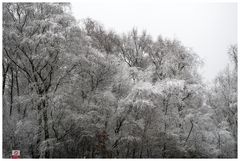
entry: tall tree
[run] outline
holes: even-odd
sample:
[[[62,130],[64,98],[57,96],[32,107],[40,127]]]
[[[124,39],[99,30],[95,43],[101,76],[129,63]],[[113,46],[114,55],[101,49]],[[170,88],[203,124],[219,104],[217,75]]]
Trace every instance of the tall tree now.
[[[39,130],[37,144],[40,144],[40,141],[49,139],[48,116],[48,95],[54,85],[57,85],[53,81],[58,70],[58,63],[61,62],[62,55],[65,49],[64,47],[65,43],[65,37],[68,33],[68,30],[74,25],[74,20],[70,15],[65,12],[69,4],[45,3],[3,3],[3,10],[4,14],[3,21],[3,50],[5,58],[9,60],[25,77],[34,93],[36,93],[36,98],[33,100],[37,111],[37,115],[39,126]],[[47,158],[51,156],[48,150],[42,156]],[[39,151],[37,155],[41,155]]]

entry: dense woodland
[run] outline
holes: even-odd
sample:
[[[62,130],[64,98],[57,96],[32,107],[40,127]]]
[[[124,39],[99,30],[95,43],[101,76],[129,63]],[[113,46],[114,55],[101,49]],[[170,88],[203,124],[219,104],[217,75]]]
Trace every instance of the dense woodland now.
[[[72,16],[70,4],[62,3],[3,3],[3,38],[2,55],[3,133],[3,158],[9,158],[13,149],[20,149],[22,158],[237,158],[237,45],[229,46],[228,54],[231,60],[230,65],[217,75],[212,85],[204,83],[198,70],[204,63],[193,50],[184,46],[180,41],[167,39],[160,36],[155,40],[145,31],[139,31],[134,28],[127,33],[121,34],[105,29],[103,25],[94,20],[89,18],[78,21]]]

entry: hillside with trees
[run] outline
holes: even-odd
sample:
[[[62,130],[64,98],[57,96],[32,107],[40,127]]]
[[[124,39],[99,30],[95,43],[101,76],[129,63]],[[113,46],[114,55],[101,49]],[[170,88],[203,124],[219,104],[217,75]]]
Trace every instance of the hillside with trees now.
[[[237,158],[237,65],[237,45],[230,45],[228,54],[232,61],[233,66],[226,67],[215,79],[213,85],[204,84],[198,70],[204,64],[201,58],[191,49],[185,46],[178,40],[171,40],[159,36],[156,41],[145,31],[139,31],[135,28],[126,33],[120,35],[110,30],[106,30],[103,25],[90,18],[84,19],[80,23],[72,16],[70,4],[64,3],[3,3],[3,19],[2,72],[3,150],[3,158],[10,158],[12,150],[16,149],[21,150],[21,158]]]

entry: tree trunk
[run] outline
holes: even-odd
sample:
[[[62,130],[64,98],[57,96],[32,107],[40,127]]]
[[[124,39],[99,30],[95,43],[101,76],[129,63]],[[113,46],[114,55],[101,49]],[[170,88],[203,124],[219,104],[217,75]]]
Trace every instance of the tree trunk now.
[[[127,148],[127,152],[125,157],[128,158],[129,152],[129,143],[128,141]]]
[[[11,66],[11,82],[10,95],[10,114],[9,112],[10,116],[12,115],[13,103],[13,88],[14,84],[14,80],[13,76],[14,78],[13,69]]]
[[[16,85],[17,95],[19,98],[20,94],[19,86],[18,75],[18,70],[16,70],[15,75]],[[20,105],[18,102],[18,113],[20,113]]]
[[[142,157],[143,150],[144,138],[142,138],[142,142],[141,145],[139,158],[143,158]]]
[[[133,149],[132,158],[135,158],[135,146]]]
[[[39,128],[38,126],[37,138],[36,145],[36,146],[34,158],[40,158],[40,148],[39,150],[40,146],[42,133],[42,121],[41,108],[41,104],[38,104],[37,106],[38,114],[37,119]]]
[[[166,156],[166,148],[167,140],[166,142],[167,136],[167,124],[166,119],[168,106],[168,102],[165,104],[164,102],[165,108],[165,114],[164,119],[165,117],[164,124],[164,139],[165,137],[162,151],[162,157],[165,158]]]
[[[45,99],[42,103],[43,107],[43,117],[44,131],[44,139],[45,141],[49,139],[49,134],[48,123],[47,108],[46,104],[46,100]],[[49,147],[49,143],[47,141],[47,150],[45,152],[45,158],[50,158],[50,152],[48,148]]]
[[[4,96],[5,89],[5,86],[6,82],[7,74],[9,67],[9,66],[8,64],[5,71],[4,65],[3,63],[3,83],[2,88],[3,92],[2,90]]]
[[[162,157],[165,158],[166,158],[166,142],[164,142],[162,152]]]
[[[39,157],[46,158],[50,158],[50,152],[48,146],[49,148],[48,142],[47,145],[47,150],[46,150],[42,153],[43,155],[41,156],[41,149],[39,149],[42,140],[42,138],[44,142],[50,138],[49,135],[48,122],[47,109],[46,100],[42,100],[38,105],[37,107],[38,111],[38,127],[39,125],[37,136],[38,134],[37,141],[37,152],[36,157],[39,158]],[[42,137],[42,134],[44,134],[44,137]]]

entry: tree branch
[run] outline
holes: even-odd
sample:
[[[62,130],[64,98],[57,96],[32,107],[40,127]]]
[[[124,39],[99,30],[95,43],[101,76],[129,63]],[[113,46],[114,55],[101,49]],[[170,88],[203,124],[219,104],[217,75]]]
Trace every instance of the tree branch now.
[[[192,120],[190,120],[191,124],[191,128],[185,141],[184,146],[185,146],[189,138],[193,128],[193,124]]]

